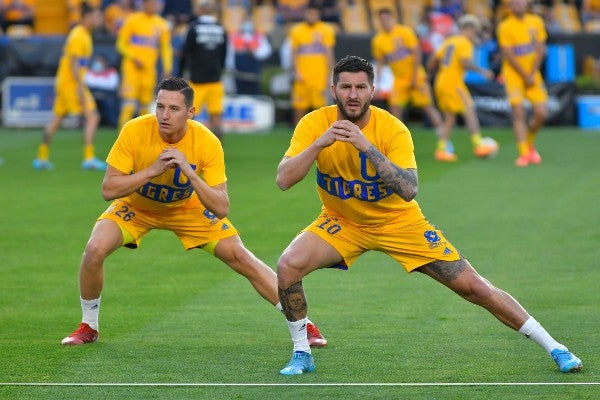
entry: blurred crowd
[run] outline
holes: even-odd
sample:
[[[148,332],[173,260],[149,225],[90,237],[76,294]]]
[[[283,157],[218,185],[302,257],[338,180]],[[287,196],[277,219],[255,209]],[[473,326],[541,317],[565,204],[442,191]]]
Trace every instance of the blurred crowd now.
[[[317,6],[320,11],[320,20],[332,27],[336,33],[373,35],[381,29],[377,16],[379,10],[383,8],[391,9],[397,21],[413,29],[418,38],[424,64],[448,36],[458,32],[457,20],[466,13],[477,16],[482,26],[479,45],[490,57],[490,68],[497,71],[501,62],[496,39],[496,26],[508,13],[508,0],[309,0],[270,0],[218,0],[217,21],[224,26],[228,36],[228,51],[225,67],[231,82],[235,82],[234,89],[227,91],[245,94],[272,94],[279,89],[273,88],[267,93],[263,87],[262,65],[268,60],[277,62],[290,75],[293,69],[289,45],[290,29],[304,20],[307,8]],[[529,1],[530,11],[541,16],[544,20],[548,34],[587,32],[600,32],[600,0],[550,1]],[[36,28],[38,7],[49,7],[51,0],[0,0],[0,26],[2,34],[18,36],[45,34]],[[170,30],[173,59],[173,71],[178,71],[185,39],[190,23],[194,22],[193,0],[157,0],[157,13],[165,20]],[[93,36],[116,40],[126,18],[142,7],[143,0],[87,0],[88,5],[101,8],[104,17],[102,26]],[[100,53],[90,65],[91,87],[102,85],[105,77],[111,88],[117,86],[120,65]],[[60,0],[65,5],[66,33],[80,21],[81,0]],[[284,82],[284,91],[288,91],[289,82]],[[111,125],[116,117],[110,116]]]

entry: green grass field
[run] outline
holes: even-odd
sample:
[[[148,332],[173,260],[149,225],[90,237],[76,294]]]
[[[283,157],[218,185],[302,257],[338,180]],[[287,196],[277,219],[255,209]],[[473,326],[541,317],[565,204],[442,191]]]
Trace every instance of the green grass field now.
[[[119,250],[107,260],[100,322],[102,339],[96,344],[78,347],[61,347],[58,342],[75,328],[80,318],[77,275],[80,257],[96,217],[107,207],[99,192],[103,173],[80,171],[81,135],[76,131],[61,131],[52,146],[53,171],[37,172],[30,167],[39,141],[39,130],[0,130],[0,156],[6,161],[0,169],[1,196],[0,241],[0,398],[15,399],[125,398],[288,399],[393,399],[521,399],[600,399],[600,290],[600,169],[598,165],[600,133],[569,128],[546,128],[538,141],[544,164],[523,169],[512,166],[516,154],[510,129],[484,130],[502,145],[499,156],[485,162],[472,156],[465,131],[457,131],[453,138],[460,160],[453,165],[433,162],[434,134],[417,124],[412,128],[420,174],[419,203],[430,221],[437,225],[484,276],[516,297],[558,340],[563,342],[583,360],[586,368],[579,374],[561,374],[541,347],[503,326],[484,310],[467,303],[424,275],[409,275],[389,258],[377,252],[364,255],[348,272],[320,270],[305,278],[310,315],[330,341],[328,348],[315,350],[316,372],[295,378],[278,375],[291,353],[291,342],[283,316],[256,294],[247,281],[201,250],[185,252],[173,234],[157,230],[147,236],[138,250]],[[268,134],[226,136],[225,145],[232,220],[249,248],[272,267],[293,236],[313,219],[320,209],[312,178],[283,193],[275,187],[275,170],[292,133],[284,127]],[[105,157],[117,132],[104,128],[98,134],[97,153]]]

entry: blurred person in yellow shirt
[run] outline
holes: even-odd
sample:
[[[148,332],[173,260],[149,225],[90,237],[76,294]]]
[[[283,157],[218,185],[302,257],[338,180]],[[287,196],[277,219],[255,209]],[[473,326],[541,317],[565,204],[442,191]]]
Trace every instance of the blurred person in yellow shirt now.
[[[157,62],[160,56],[163,78],[172,74],[173,54],[170,29],[166,20],[157,13],[159,2],[155,0],[142,0],[142,10],[134,13],[127,17],[117,37],[116,47],[122,58],[121,70],[122,80],[120,93],[121,99],[121,111],[119,117],[119,127],[121,127],[136,114],[141,115],[148,113],[148,109],[154,98],[154,91],[157,81]]]
[[[134,3],[133,0],[116,0],[105,8],[104,13],[104,26],[107,32],[108,32],[112,35],[116,36],[123,25],[124,21],[129,15],[135,11]]]
[[[37,157],[33,162],[34,169],[41,170],[48,170],[54,168],[49,159],[49,152],[50,144],[64,118],[68,115],[83,115],[84,121],[84,144],[82,168],[86,169],[105,170],[106,164],[96,158],[93,143],[95,135],[100,119],[94,98],[85,82],[85,77],[93,52],[92,31],[102,25],[102,13],[99,8],[93,8],[84,2],[81,6],[81,22],[72,29],[67,37],[57,71],[55,83],[55,91],[56,95],[53,107],[53,118],[46,127],[38,151]]]
[[[491,70],[480,67],[473,63],[474,44],[478,39],[478,35],[481,29],[481,24],[476,16],[469,14],[461,16],[458,22],[461,33],[447,37],[433,57],[429,59],[428,66],[429,72],[438,71],[434,82],[434,93],[438,107],[443,114],[443,123],[441,132],[435,152],[435,158],[440,161],[457,161],[457,155],[448,150],[448,142],[456,122],[456,115],[460,113],[463,117],[473,145],[473,150],[476,156],[484,158],[495,152],[497,148],[485,144],[482,140],[479,122],[474,103],[465,82],[465,70],[472,70],[480,73],[487,79],[492,79],[494,75]]]
[[[317,109],[326,105],[327,101],[330,72],[334,62],[334,48],[336,41],[334,28],[320,19],[320,9],[310,2],[305,12],[305,20],[294,25],[289,32],[294,78],[292,89],[293,124],[296,124],[310,109]]]
[[[547,103],[548,97],[540,68],[546,53],[546,42],[547,36],[543,19],[536,15],[527,12],[527,0],[510,0],[508,4],[511,12],[497,27],[497,37],[503,58],[501,69],[507,98],[512,108],[512,122],[519,156],[515,161],[516,167],[525,167],[531,164],[539,164],[542,160],[535,146],[538,131],[542,126],[548,114]],[[529,120],[525,100],[529,101],[533,109],[533,115]]]
[[[402,119],[406,107],[409,103],[418,108],[422,109],[436,129],[438,136],[441,134],[442,118],[439,112],[434,106],[427,75],[421,60],[421,51],[419,41],[413,29],[397,22],[391,9],[382,7],[377,14],[382,28],[373,38],[371,42],[371,51],[375,61],[375,73],[378,78],[382,76],[383,65],[388,65],[394,76],[393,88],[388,99],[389,110],[395,117]]]

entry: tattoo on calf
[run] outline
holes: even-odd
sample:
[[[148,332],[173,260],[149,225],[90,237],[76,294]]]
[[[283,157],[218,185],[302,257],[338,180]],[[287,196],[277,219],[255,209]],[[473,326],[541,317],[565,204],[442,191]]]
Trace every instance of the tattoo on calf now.
[[[284,314],[288,320],[293,322],[306,317],[307,315],[307,304],[303,289],[302,283],[301,281],[291,285],[285,290],[278,288],[279,297],[280,299]]]

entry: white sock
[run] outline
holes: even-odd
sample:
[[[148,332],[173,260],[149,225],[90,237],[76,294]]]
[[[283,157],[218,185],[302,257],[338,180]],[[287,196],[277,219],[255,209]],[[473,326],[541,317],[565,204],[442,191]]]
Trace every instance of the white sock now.
[[[287,321],[289,330],[293,341],[294,351],[302,351],[310,354],[311,350],[308,342],[306,325],[307,323],[307,318],[306,318],[293,322]]]
[[[283,309],[280,302],[278,302],[275,306],[277,310],[280,310],[278,311],[283,312]]]
[[[530,316],[529,318],[523,325],[519,330],[519,334],[520,333],[532,340],[541,346],[550,354],[552,350],[556,349],[567,350],[567,348],[563,345],[558,342],[542,327],[540,323]]]
[[[82,322],[88,324],[93,330],[99,331],[99,323],[98,323],[100,303],[100,298],[95,299],[91,300],[87,300],[80,298],[81,302],[82,314]]]

